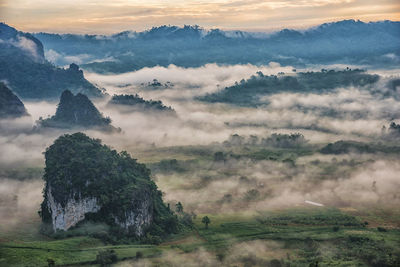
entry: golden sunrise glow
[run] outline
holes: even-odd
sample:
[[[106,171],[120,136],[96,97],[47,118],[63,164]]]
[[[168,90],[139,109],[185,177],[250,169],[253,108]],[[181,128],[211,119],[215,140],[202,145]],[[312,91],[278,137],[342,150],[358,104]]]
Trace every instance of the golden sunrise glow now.
[[[220,28],[228,30],[234,29],[256,31],[266,31],[285,27],[300,28],[327,22],[345,19],[359,19],[365,21],[388,20],[400,20],[400,2],[396,0],[301,0],[297,1],[287,0],[258,1],[252,0],[175,0],[171,1],[161,0],[121,0],[111,1],[89,0],[0,0],[0,20],[20,29],[26,31],[70,32],[77,33],[112,33],[127,30],[142,30],[161,25],[173,25],[196,24],[206,28]]]

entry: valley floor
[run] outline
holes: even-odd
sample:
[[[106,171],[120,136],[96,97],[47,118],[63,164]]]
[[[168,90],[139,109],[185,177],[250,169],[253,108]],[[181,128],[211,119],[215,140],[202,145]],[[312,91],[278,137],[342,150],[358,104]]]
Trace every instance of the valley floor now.
[[[208,229],[201,223],[200,214],[195,218],[193,230],[173,237],[159,245],[134,244],[130,245],[106,245],[100,240],[90,237],[73,237],[60,240],[52,240],[38,234],[39,220],[26,225],[26,229],[21,228],[11,233],[1,233],[1,243],[0,266],[48,266],[48,260],[52,258],[57,266],[95,266],[96,256],[99,251],[110,249],[115,251],[119,261],[115,266],[265,266],[317,266],[352,266],[396,266],[398,262],[400,235],[400,227],[399,223],[400,210],[385,210],[377,208],[365,210],[341,210],[330,208],[308,207],[299,207],[295,209],[253,214],[231,214],[209,215],[211,222]]]

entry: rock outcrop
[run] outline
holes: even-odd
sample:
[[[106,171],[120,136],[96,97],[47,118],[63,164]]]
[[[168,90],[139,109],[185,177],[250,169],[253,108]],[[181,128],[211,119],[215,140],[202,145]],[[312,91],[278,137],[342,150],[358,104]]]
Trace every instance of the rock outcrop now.
[[[54,231],[62,230],[66,231],[70,228],[74,226],[79,222],[85,219],[85,214],[98,212],[100,209],[97,199],[93,197],[81,198],[78,194],[78,199],[73,198],[68,200],[64,207],[54,199],[52,191],[50,185],[46,193],[47,201],[47,206],[51,215],[52,222],[52,226]]]
[[[125,152],[118,153],[103,144],[97,139],[91,139],[82,133],[60,136],[46,151],[45,155],[46,159],[44,200],[42,204],[40,213],[44,223],[50,225],[54,233],[61,230],[67,231],[85,221],[101,222],[109,225],[125,235],[137,237],[142,237],[148,232],[158,236],[176,231],[178,223],[176,217],[164,204],[161,197],[161,193],[149,176],[150,172],[143,164],[139,164]]]
[[[25,116],[29,115],[26,110],[24,105],[20,99],[7,87],[4,83],[0,82],[0,118],[13,118]]]
[[[114,223],[120,227],[125,232],[134,232],[138,236],[143,236],[146,229],[152,222],[154,213],[153,212],[153,206],[151,194],[148,192],[137,192],[140,194],[132,194],[130,202],[130,206],[126,210],[122,212],[121,216],[114,214],[112,216]]]
[[[75,193],[73,198],[69,198],[63,207],[63,205],[55,200],[52,191],[51,186],[49,186],[46,192],[47,201],[46,205],[51,215],[52,227],[54,232],[61,230],[66,231],[72,227],[76,226],[80,222],[85,220],[87,214],[100,212],[101,207],[99,198],[93,197],[82,197],[80,193]],[[118,210],[117,212],[110,211],[110,216],[115,224],[121,228],[125,233],[133,233],[137,236],[141,236],[144,234],[145,230],[152,222],[152,204],[150,195],[142,196],[144,198],[138,198],[133,194],[130,202],[131,207],[122,212],[122,218],[120,218]]]

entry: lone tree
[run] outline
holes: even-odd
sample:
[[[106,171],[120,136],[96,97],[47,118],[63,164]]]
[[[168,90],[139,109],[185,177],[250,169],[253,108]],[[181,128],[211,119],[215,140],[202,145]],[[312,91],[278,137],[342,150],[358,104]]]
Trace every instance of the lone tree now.
[[[214,157],[214,161],[219,161],[217,162],[224,161],[225,161],[225,156],[223,152],[219,151],[217,152],[215,152]]]
[[[183,204],[182,206],[181,202],[178,202],[176,205],[176,212],[181,213],[183,213]]]
[[[99,251],[99,252],[96,257],[96,263],[100,264],[101,267],[107,267],[116,262],[117,262],[117,256],[114,250],[106,250],[102,251]]]
[[[211,221],[208,216],[204,216],[202,219],[202,223],[206,224],[205,225],[205,228],[208,229],[208,224],[212,223],[211,222]]]
[[[139,251],[137,251],[136,254],[136,259],[140,259],[143,258],[143,252]]]
[[[55,265],[55,261],[52,259],[47,259],[48,267],[54,267]]]

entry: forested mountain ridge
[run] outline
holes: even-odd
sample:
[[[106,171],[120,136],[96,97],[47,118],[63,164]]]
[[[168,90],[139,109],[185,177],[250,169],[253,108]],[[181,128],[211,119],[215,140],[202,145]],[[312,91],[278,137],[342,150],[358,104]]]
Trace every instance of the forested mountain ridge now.
[[[54,99],[59,97],[64,90],[68,89],[75,93],[81,92],[93,97],[98,97],[102,95],[102,91],[85,79],[83,73],[76,64],[71,64],[69,68],[65,69],[56,67],[45,59],[44,54],[43,45],[38,39],[27,33],[21,32],[3,23],[0,23],[0,80],[5,80],[22,99]]]
[[[155,27],[149,30],[141,32],[128,31],[109,36],[99,35],[83,35],[38,33],[33,35],[44,43],[47,53],[51,56],[54,63],[62,65],[69,64],[68,56],[74,56],[81,59],[84,68],[98,72],[125,72],[137,69],[159,65],[166,66],[173,64],[184,67],[197,67],[208,63],[229,64],[266,64],[272,61],[285,65],[302,66],[309,64],[332,64],[332,63],[394,66],[398,65],[400,53],[400,22],[394,21],[382,21],[365,23],[361,21],[348,20],[323,24],[303,31],[286,29],[271,34],[236,31],[223,31],[218,29],[206,30],[198,26],[167,26]]]

